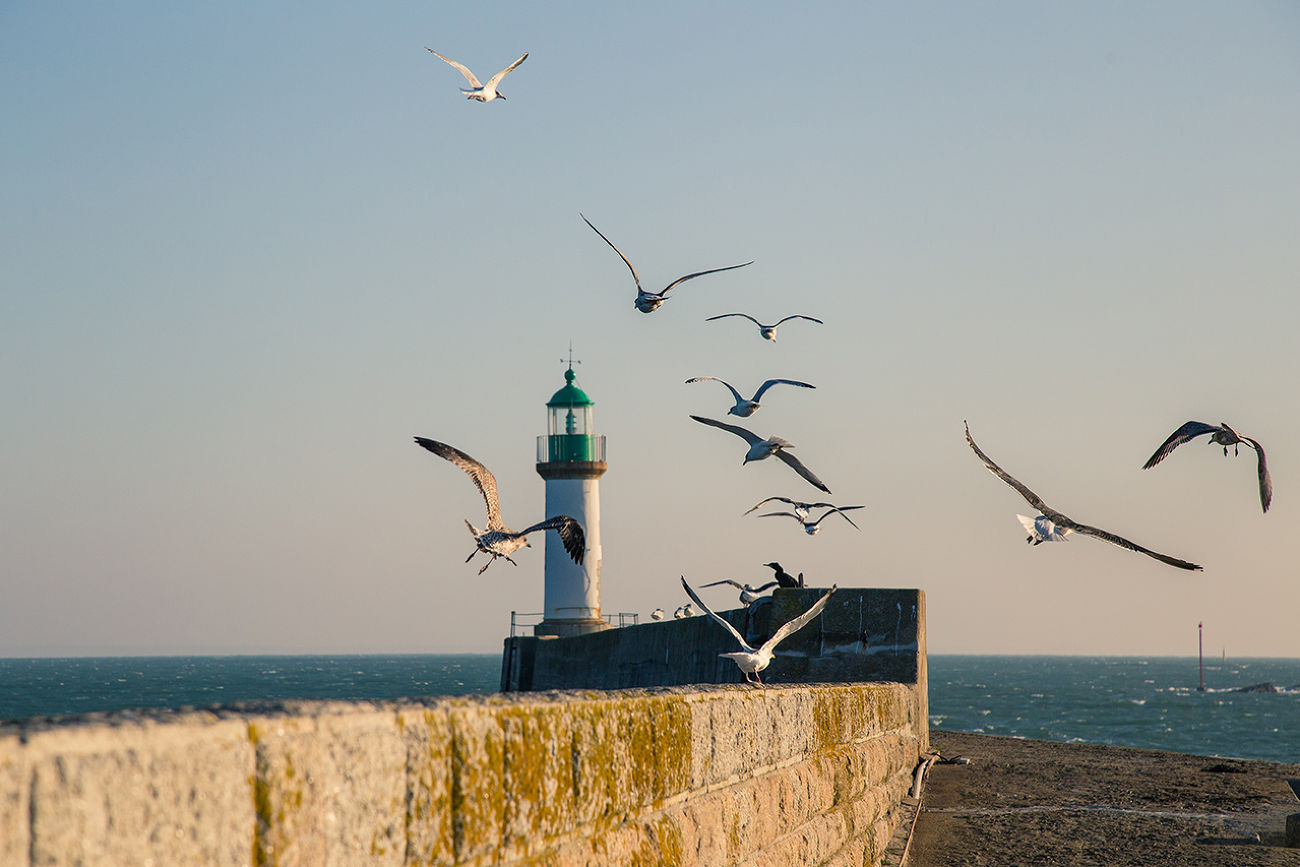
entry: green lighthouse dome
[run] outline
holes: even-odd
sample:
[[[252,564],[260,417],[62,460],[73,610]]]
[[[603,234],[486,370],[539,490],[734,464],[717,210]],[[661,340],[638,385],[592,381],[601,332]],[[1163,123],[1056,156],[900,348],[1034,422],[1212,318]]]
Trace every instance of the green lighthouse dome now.
[[[577,376],[571,367],[565,371],[566,385],[557,391],[546,405],[551,408],[562,407],[589,407],[594,406],[594,402],[579,388],[573,383]]]

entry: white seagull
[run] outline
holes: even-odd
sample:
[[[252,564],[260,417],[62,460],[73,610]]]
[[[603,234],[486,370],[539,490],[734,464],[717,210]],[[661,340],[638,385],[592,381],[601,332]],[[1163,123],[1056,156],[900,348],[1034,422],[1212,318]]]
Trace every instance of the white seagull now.
[[[674,619],[682,619],[686,617],[685,610],[684,606],[680,606],[674,611],[673,615]]]
[[[497,90],[498,85],[505,76],[519,66],[528,56],[527,51],[509,66],[492,76],[486,84],[481,84],[470,70],[462,64],[444,57],[426,46],[426,50],[456,69],[465,77],[471,86],[471,89],[462,88],[461,92],[467,95],[467,99],[483,102],[491,101],[498,98],[505,100],[505,95]]]
[[[717,377],[710,376],[692,377],[684,382],[688,384],[704,381],[716,381],[721,383],[729,389],[734,397],[735,405],[727,411],[729,414],[744,418],[750,416],[761,407],[760,400],[767,390],[775,385],[784,384],[812,389],[816,387],[804,382],[786,379],[768,379],[757,389],[752,398],[746,399],[729,383]]]
[[[745,440],[750,446],[741,465],[754,461],[762,460],[774,455],[797,472],[800,476],[824,492],[831,493],[830,489],[796,457],[790,454],[787,450],[794,447],[793,443],[775,436],[764,439],[744,428],[715,420],[692,415],[690,417],[698,422],[731,432]]]
[[[1218,426],[1211,425],[1196,421],[1188,421],[1170,435],[1142,467],[1147,470],[1159,463],[1180,445],[1187,442],[1200,435],[1211,434],[1209,444],[1222,445],[1225,458],[1228,446],[1234,446],[1234,454],[1239,454],[1239,444],[1245,443],[1257,452],[1258,460],[1257,468],[1260,498],[1263,511],[1267,512],[1270,506],[1272,497],[1272,485],[1263,448],[1255,439],[1239,435],[1225,422]]]
[[[660,621],[664,619],[665,613],[662,608],[657,608],[652,611],[650,615],[651,619],[656,621]]]
[[[686,281],[705,275],[733,269],[752,264],[753,260],[749,262],[692,273],[679,278],[657,293],[646,292],[641,286],[638,275],[629,260],[617,247],[580,213],[582,218],[623,260],[631,272],[637,287],[638,293],[634,303],[635,308],[643,313],[649,313],[658,309],[667,299],[667,293],[676,286]]]
[[[770,325],[763,324],[753,317],[744,313],[729,313],[706,318],[705,322],[730,317],[744,317],[758,326],[761,336],[768,341],[776,342],[776,329],[785,322],[794,319],[803,319],[819,324],[824,324],[822,320],[809,316],[798,314],[785,317],[774,324]]]
[[[682,576],[682,585],[695,603],[706,613],[725,628],[738,642],[743,650],[736,652],[719,653],[719,657],[731,658],[744,673],[747,681],[762,686],[762,681],[759,673],[770,665],[775,647],[782,641],[802,628],[819,615],[836,589],[835,585],[818,599],[807,611],[783,625],[765,642],[757,649],[751,646],[727,620],[714,613],[702,601]]]
[[[499,508],[496,481],[492,473],[481,463],[462,451],[444,443],[421,437],[415,437],[415,442],[436,455],[451,462],[468,474],[484,498],[487,514],[487,528],[481,531],[467,520],[465,522],[475,540],[477,547],[465,561],[469,562],[480,551],[490,555],[490,559],[479,571],[480,576],[500,556],[513,565],[517,565],[509,555],[522,547],[532,547],[526,538],[529,533],[541,530],[555,530],[559,535],[565,550],[575,563],[582,564],[585,550],[585,532],[580,522],[566,515],[557,515],[530,526],[519,532],[512,531],[503,524]]]
[[[820,524],[828,515],[838,514],[855,527],[857,526],[844,512],[848,510],[864,508],[864,506],[847,506],[843,507],[833,507],[815,520],[811,520],[806,514],[802,517],[793,511],[782,511],[760,514],[760,517],[785,516],[795,519],[802,525],[804,532],[811,536],[817,534],[820,529]]]
[[[740,590],[739,599],[743,604],[751,604],[759,598],[762,592],[778,585],[779,582],[774,580],[755,588],[746,583],[743,584],[732,579],[723,579],[718,581],[701,585],[701,587],[710,587],[728,584]]]
[[[1062,541],[1072,532],[1089,535],[1123,548],[1145,554],[1170,565],[1187,570],[1203,570],[1200,565],[1155,552],[1112,533],[1093,527],[1075,522],[1067,516],[1050,508],[1031,490],[1003,470],[981,451],[972,438],[967,423],[966,428],[966,438],[970,447],[992,473],[1017,491],[1031,505],[1038,509],[1041,514],[1034,518],[1016,515],[1028,532],[1027,542],[1037,545],[1043,542]]]
[[[783,502],[790,505],[795,516],[802,521],[809,517],[813,509],[819,508],[838,509],[842,512],[850,510],[864,508],[864,506],[850,506],[838,507],[833,504],[824,502],[810,503],[803,502],[780,496],[766,498],[741,514],[748,515],[769,502],[776,501]],[[860,529],[856,523],[846,514],[842,516],[856,528]]]

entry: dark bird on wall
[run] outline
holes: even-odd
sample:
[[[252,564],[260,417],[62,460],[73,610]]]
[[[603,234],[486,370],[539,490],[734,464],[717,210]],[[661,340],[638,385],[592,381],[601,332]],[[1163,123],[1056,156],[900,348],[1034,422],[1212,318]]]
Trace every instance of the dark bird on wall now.
[[[566,515],[556,515],[516,533],[502,523],[498,501],[496,480],[491,472],[481,463],[459,449],[443,443],[417,436],[415,442],[432,453],[451,462],[468,474],[484,498],[487,515],[487,528],[480,530],[467,520],[465,522],[475,540],[477,547],[466,560],[467,562],[480,552],[490,555],[488,562],[478,571],[481,575],[499,556],[517,566],[509,555],[522,547],[531,547],[526,537],[535,531],[554,530],[559,535],[565,550],[575,563],[582,564],[586,544],[584,530],[580,522]]]
[[[1040,511],[1040,515],[1033,519],[1022,515],[1016,515],[1028,532],[1027,542],[1036,545],[1046,541],[1065,541],[1068,534],[1075,532],[1097,538],[1123,548],[1145,554],[1170,565],[1187,570],[1202,570],[1201,566],[1150,550],[1115,534],[1093,527],[1075,522],[1067,516],[1050,508],[1032,491],[998,466],[976,445],[966,424],[966,438],[970,447],[992,473],[1014,489],[1031,505]]]
[[[636,271],[625,255],[584,216],[580,214],[583,220],[620,256],[631,272],[637,287],[638,294],[634,301],[635,308],[643,313],[650,313],[658,309],[667,299],[667,293],[672,289],[682,283],[700,276],[743,267],[754,262],[752,261],[736,265],[702,271],[689,274],[679,278],[657,293],[646,292],[641,285]]]
[[[682,576],[682,585],[695,604],[733,636],[742,649],[736,652],[719,653],[719,657],[730,658],[744,673],[747,681],[760,686],[764,685],[758,673],[770,666],[776,645],[802,628],[821,613],[833,593],[838,589],[834,585],[805,612],[781,626],[771,637],[758,648],[752,647],[729,622],[712,611],[702,601]]]
[[[773,569],[775,574],[774,577],[779,586],[787,588],[798,588],[804,586],[803,575],[801,572],[797,579],[785,571],[779,562],[774,561],[763,565]]]
[[[760,401],[767,390],[775,385],[784,384],[807,388],[816,387],[804,382],[786,379],[768,379],[757,389],[752,398],[745,399],[732,385],[717,377],[709,376],[702,376],[685,380],[687,384],[705,381],[716,381],[721,383],[729,389],[734,397],[735,405],[727,410],[728,414],[740,417],[748,417],[761,407]]]
[[[810,316],[799,314],[788,316],[771,325],[764,324],[748,314],[742,313],[730,313],[709,317],[704,321],[712,321],[729,317],[741,317],[749,320],[758,326],[761,337],[772,342],[776,342],[776,329],[785,322],[795,319],[807,320],[819,324],[824,324],[822,320]]]
[[[461,88],[461,92],[467,95],[467,99],[483,102],[491,101],[498,98],[505,100],[505,95],[496,89],[505,76],[519,66],[528,56],[527,51],[513,63],[490,78],[486,84],[481,84],[470,70],[461,63],[451,60],[426,47],[434,55],[460,72],[467,80],[471,87],[470,89]]]
[[[810,470],[797,458],[787,451],[795,445],[779,437],[774,436],[764,439],[742,427],[702,417],[693,415],[689,417],[698,422],[730,432],[742,438],[750,445],[741,465],[775,456],[798,473],[803,478],[824,492],[831,493],[830,489]]]
[[[1239,451],[1239,446],[1244,443],[1256,451],[1258,460],[1257,467],[1259,491],[1262,508],[1265,513],[1269,510],[1272,497],[1272,487],[1271,478],[1267,467],[1265,452],[1260,444],[1252,438],[1240,435],[1225,422],[1217,426],[1195,421],[1188,421],[1171,434],[1142,467],[1147,470],[1159,463],[1177,447],[1201,435],[1210,434],[1209,443],[1222,446],[1225,458],[1228,452],[1228,446],[1233,446],[1235,456]]]

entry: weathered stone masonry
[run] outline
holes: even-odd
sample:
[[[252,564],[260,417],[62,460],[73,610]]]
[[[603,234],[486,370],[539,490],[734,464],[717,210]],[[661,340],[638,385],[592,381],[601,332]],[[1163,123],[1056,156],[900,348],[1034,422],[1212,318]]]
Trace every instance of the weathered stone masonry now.
[[[208,712],[128,714],[0,728],[0,865],[399,865],[770,865],[859,865],[876,863],[896,823],[912,770],[928,744],[922,684],[881,683],[772,687],[702,686],[604,692],[562,692],[388,703],[292,703]]]

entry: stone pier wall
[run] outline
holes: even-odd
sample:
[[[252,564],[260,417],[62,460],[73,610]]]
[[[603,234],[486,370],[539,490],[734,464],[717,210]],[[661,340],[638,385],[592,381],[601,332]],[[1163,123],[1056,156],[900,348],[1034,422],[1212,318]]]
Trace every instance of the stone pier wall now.
[[[603,692],[558,692],[387,703],[302,702],[182,713],[124,714],[0,727],[0,865],[490,865],[857,865],[876,864],[896,824],[913,768],[928,745],[923,692],[918,684],[868,683],[777,687],[701,686]]]

